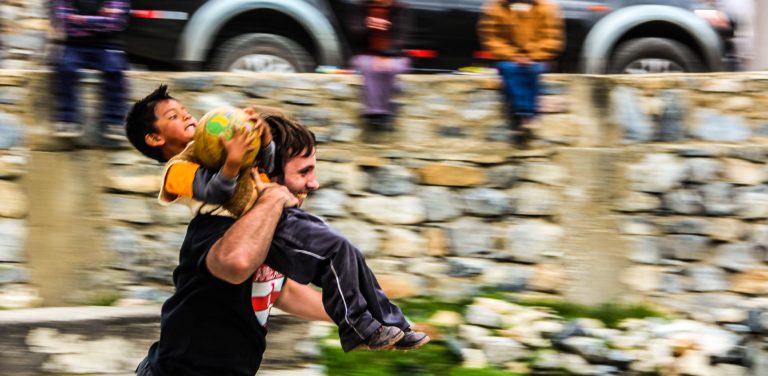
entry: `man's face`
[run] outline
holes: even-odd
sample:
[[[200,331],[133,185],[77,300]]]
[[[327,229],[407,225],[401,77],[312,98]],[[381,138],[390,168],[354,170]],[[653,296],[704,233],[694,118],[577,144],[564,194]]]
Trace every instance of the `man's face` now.
[[[164,150],[165,154],[175,155],[181,152],[193,138],[197,121],[178,101],[170,99],[158,102],[155,107],[155,115],[157,119],[155,124],[159,132],[148,137],[154,137],[153,141]]]
[[[304,157],[300,155],[289,160],[284,167],[284,176],[282,180],[278,179],[279,183],[287,187],[289,191],[299,199],[299,206],[301,205],[309,192],[319,188],[319,184],[315,177],[316,159],[315,151],[308,157]]]

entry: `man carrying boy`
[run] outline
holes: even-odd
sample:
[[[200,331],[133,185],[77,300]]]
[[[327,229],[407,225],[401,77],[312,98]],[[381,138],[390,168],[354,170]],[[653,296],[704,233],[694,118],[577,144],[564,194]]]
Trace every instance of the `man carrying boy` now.
[[[289,122],[274,130],[277,140],[276,167],[280,169],[278,180],[282,185],[264,183],[256,179],[259,196],[254,207],[238,218],[199,214],[191,222],[181,252],[179,265],[174,274],[175,293],[164,305],[160,341],[151,347],[148,358],[139,366],[139,374],[219,375],[224,374],[251,375],[257,371],[264,348],[266,331],[261,323],[253,318],[255,306],[251,304],[255,284],[252,279],[259,276],[274,231],[283,208],[298,205],[306,193],[319,187],[314,176],[315,159],[314,137],[305,127]],[[129,140],[144,154],[161,161],[181,151],[192,138],[196,122],[179,103],[169,96],[165,88],[161,88],[136,104],[129,115],[127,127]],[[397,322],[409,335],[405,337],[400,329],[392,327],[391,316],[402,319],[402,313],[390,304],[400,315],[393,315],[389,312],[374,312],[384,323],[374,327],[362,322],[337,323],[346,351],[361,343],[372,343],[354,336],[378,334],[377,343],[394,343],[396,348],[413,348],[423,345],[429,339],[422,333],[410,331],[407,323]],[[311,296],[312,289],[305,286],[287,300],[285,290],[296,283],[289,280],[276,304],[287,311],[306,318],[327,319],[319,306],[318,295]],[[305,260],[272,259],[279,268],[303,268],[313,256],[307,251]],[[342,309],[354,309],[358,301],[346,301],[342,292],[323,290],[324,294],[334,295]],[[300,226],[311,233],[321,226],[314,222],[288,219],[287,226]],[[284,233],[274,241],[300,252],[295,239]],[[311,239],[304,249],[313,249],[312,242],[337,241],[341,236],[314,231],[327,237]],[[319,284],[331,273],[300,276],[302,283],[314,282]],[[379,285],[374,281],[366,286],[367,294],[378,298]],[[366,333],[355,333],[360,326],[367,327]],[[299,146],[290,144],[290,140],[299,140]],[[280,275],[271,268],[270,273]]]

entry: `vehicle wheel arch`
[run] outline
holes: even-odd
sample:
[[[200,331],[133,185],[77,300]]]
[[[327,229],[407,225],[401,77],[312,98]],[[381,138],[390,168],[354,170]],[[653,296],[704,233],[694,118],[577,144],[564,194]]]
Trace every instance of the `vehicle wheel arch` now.
[[[581,61],[583,73],[600,74],[605,73],[608,66],[607,60],[622,42],[632,39],[644,37],[662,37],[680,42],[690,47],[701,59],[708,69],[715,71],[722,69],[722,44],[716,32],[703,19],[693,16],[689,10],[670,6],[658,5],[637,5],[619,9],[609,14],[596,23],[589,33],[582,48]],[[662,31],[675,30],[669,35],[660,35],[659,27],[666,28]]]
[[[301,46],[317,62],[319,58],[319,47],[309,31],[299,22],[290,15],[267,8],[251,9],[231,18],[220,28],[211,45],[217,47],[208,49],[205,60],[208,67],[218,52],[218,48],[230,40],[242,35],[258,33],[271,34],[287,38]]]
[[[289,38],[299,34],[301,40],[296,41],[308,50],[319,64],[341,65],[343,61],[340,39],[330,22],[319,10],[299,0],[244,0],[235,2],[230,0],[212,0],[203,5],[190,19],[181,35],[176,58],[183,63],[195,63],[202,64],[207,61],[215,51],[214,47],[234,35],[226,31],[228,26],[241,23],[243,19],[255,15],[278,15],[289,21],[298,28],[293,30],[294,35],[281,35]],[[241,33],[260,32],[258,28],[250,30],[246,29]]]
[[[642,38],[661,38],[668,39],[679,42],[691,49],[701,61],[707,61],[707,57],[704,51],[705,47],[701,45],[699,40],[687,30],[679,25],[666,21],[651,21],[640,24],[629,30],[624,34],[615,42],[610,51],[608,56],[613,56],[617,48],[627,41]]]

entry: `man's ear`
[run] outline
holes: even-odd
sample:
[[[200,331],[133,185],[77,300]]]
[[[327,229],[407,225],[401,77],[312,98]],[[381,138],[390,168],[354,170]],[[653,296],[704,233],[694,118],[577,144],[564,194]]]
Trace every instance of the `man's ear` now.
[[[160,134],[156,133],[150,133],[145,135],[145,142],[148,146],[153,147],[160,147],[164,145],[165,143],[165,139]]]

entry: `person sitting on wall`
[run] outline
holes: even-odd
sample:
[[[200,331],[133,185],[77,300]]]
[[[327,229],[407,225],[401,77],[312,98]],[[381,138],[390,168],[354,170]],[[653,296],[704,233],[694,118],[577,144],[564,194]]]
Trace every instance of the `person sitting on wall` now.
[[[519,144],[525,144],[531,135],[530,126],[537,114],[537,99],[539,92],[539,75],[548,70],[547,66],[556,58],[563,48],[564,34],[563,22],[557,4],[549,0],[488,0],[478,21],[478,36],[484,48],[500,61],[497,66],[503,81],[503,90],[509,122],[510,139]]]
[[[78,92],[81,68],[94,69],[102,72],[101,83],[101,96],[100,127],[102,138],[108,142],[125,142],[123,120],[127,109],[126,94],[128,90],[124,72],[127,68],[127,61],[123,46],[122,34],[128,23],[130,4],[125,0],[52,0],[51,5],[52,21],[54,25],[64,36],[63,47],[57,54],[54,62],[55,74],[54,88],[55,106],[53,117],[55,135],[62,138],[77,138],[84,134],[84,122]]]
[[[359,42],[352,45],[365,46],[364,50],[356,51],[351,63],[352,67],[361,73],[363,80],[363,95],[364,107],[362,115],[372,130],[392,130],[395,113],[395,108],[392,98],[396,91],[396,76],[410,70],[410,60],[403,55],[402,49],[409,21],[407,10],[402,4],[395,0],[368,0],[356,9],[358,13],[350,15],[347,20],[350,24],[352,38],[357,38]]]

